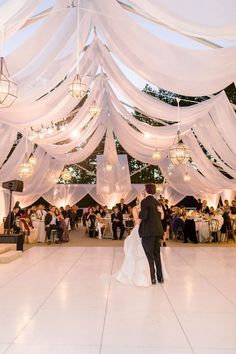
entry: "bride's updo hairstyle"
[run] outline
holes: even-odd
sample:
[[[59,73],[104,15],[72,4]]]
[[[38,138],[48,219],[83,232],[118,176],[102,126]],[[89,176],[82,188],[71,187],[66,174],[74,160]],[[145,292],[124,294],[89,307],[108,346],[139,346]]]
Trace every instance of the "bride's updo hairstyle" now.
[[[149,194],[154,195],[156,192],[156,185],[154,184],[149,183],[151,184],[146,184],[145,186],[145,190],[147,194]]]

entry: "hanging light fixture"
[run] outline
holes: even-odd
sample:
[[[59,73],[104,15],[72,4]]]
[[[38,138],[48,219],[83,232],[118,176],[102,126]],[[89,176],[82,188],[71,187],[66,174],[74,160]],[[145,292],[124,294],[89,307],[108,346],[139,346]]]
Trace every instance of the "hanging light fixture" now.
[[[23,179],[26,179],[32,176],[34,169],[33,165],[27,161],[27,154],[26,154],[23,162],[19,165],[18,172],[19,177]]]
[[[69,84],[68,91],[71,95],[72,97],[81,99],[85,96],[87,92],[87,88],[85,83],[82,82],[79,74],[76,74],[76,75],[73,81]]]
[[[152,157],[152,159],[156,161],[160,160],[161,156],[161,152],[157,149],[153,152]]]
[[[91,116],[92,117],[96,116],[100,113],[100,109],[96,102],[97,101],[93,101],[93,102],[92,106],[91,106],[89,111]]]
[[[186,172],[183,178],[185,182],[190,182],[191,180],[191,176]]]
[[[37,162],[37,158],[33,155],[29,158],[28,162],[33,166],[36,166]]]
[[[70,170],[66,168],[62,173],[61,176],[62,179],[66,182],[70,181],[72,176],[70,171],[68,171]]]
[[[73,81],[69,84],[68,89],[68,91],[72,97],[82,99],[87,93],[87,86],[84,82],[83,83],[79,74],[79,59],[80,55],[79,50],[80,52],[79,43],[80,43],[79,38],[79,32],[80,20],[79,11],[79,7],[78,5],[77,22],[77,39],[76,37],[77,43],[76,63],[76,71],[77,73]]]
[[[5,108],[9,107],[13,104],[17,97],[17,84],[10,79],[10,75],[7,68],[5,61],[3,57],[1,57],[0,60],[0,106],[1,108]]]
[[[185,164],[187,163],[190,157],[190,151],[188,147],[182,142],[180,134],[180,128],[179,124],[180,120],[179,118],[180,110],[179,104],[180,100],[179,98],[176,98],[178,107],[178,127],[177,136],[175,140],[176,141],[177,139],[177,143],[173,142],[175,143],[170,147],[169,152],[169,157],[171,161],[174,165],[178,165]]]
[[[18,174],[20,178],[25,179],[26,179],[32,176],[34,171],[34,165],[29,162],[28,153],[28,145],[27,130],[25,133],[25,146],[26,150],[25,151],[25,155],[23,161],[18,167]]]
[[[186,164],[188,161],[190,157],[190,151],[188,147],[182,142],[180,137],[180,133],[178,130],[177,135],[177,143],[172,145],[170,149],[169,150],[169,157],[171,161],[174,165]]]

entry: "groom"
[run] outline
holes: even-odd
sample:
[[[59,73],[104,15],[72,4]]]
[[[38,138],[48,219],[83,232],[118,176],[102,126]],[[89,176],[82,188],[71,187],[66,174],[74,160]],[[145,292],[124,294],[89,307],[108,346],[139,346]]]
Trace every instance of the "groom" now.
[[[148,260],[149,264],[152,284],[156,284],[155,267],[156,267],[157,280],[160,284],[164,282],[163,278],[161,261],[160,254],[160,241],[161,237],[164,233],[161,221],[161,215],[158,209],[159,204],[157,200],[153,196],[156,192],[156,186],[153,184],[146,184],[145,187],[145,192],[146,198],[142,200],[141,205],[141,210],[139,216],[141,223],[139,229],[139,234],[142,239],[142,244]]]

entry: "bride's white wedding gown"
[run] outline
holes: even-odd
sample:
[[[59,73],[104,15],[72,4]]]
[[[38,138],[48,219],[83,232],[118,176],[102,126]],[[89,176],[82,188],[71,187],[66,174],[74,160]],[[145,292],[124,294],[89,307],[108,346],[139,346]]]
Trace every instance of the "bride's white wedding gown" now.
[[[125,255],[123,263],[120,269],[115,275],[116,280],[122,283],[127,284],[132,284],[138,286],[142,286],[146,287],[151,285],[150,272],[149,264],[145,253],[142,244],[141,239],[139,236],[139,223],[136,218],[136,224],[129,236],[125,239],[124,244],[124,251]],[[166,269],[162,256],[161,258],[162,262],[162,266],[163,276],[166,281],[168,277]]]

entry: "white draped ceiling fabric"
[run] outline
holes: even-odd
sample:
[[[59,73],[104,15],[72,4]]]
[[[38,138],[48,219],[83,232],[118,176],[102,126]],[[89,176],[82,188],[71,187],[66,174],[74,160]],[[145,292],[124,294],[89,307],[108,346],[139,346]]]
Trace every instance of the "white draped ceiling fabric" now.
[[[234,16],[236,8],[235,0],[228,0],[223,5],[209,1],[207,7],[203,0],[190,5],[187,0],[181,0],[178,4],[172,0],[146,0],[144,5],[142,0],[128,1],[131,5],[142,13],[180,33],[198,37],[232,41],[230,46],[214,49],[206,47],[186,46],[172,42],[152,31],[124,9],[116,0],[80,0],[79,7],[68,6],[68,0],[55,0],[51,9],[47,11],[33,30],[26,26],[43,0],[28,1],[19,0],[16,5],[14,1],[3,1],[0,7],[0,26],[5,42],[17,40],[21,34],[29,28],[29,34],[21,38],[18,45],[4,55],[11,77],[18,83],[19,93],[14,105],[6,109],[0,109],[1,153],[0,182],[17,178],[18,164],[23,161],[25,150],[25,140],[32,130],[57,122],[67,117],[76,109],[73,119],[68,120],[65,131],[56,131],[51,135],[28,143],[28,154],[34,152],[38,162],[33,175],[25,183],[25,189],[20,198],[24,205],[30,204],[40,196],[49,194],[50,202],[56,198],[52,191],[64,165],[81,162],[89,157],[104,137],[115,136],[127,152],[136,159],[149,164],[158,164],[151,157],[157,147],[163,155],[158,163],[168,184],[170,198],[176,200],[186,195],[205,198],[215,205],[219,196],[234,196],[236,172],[236,149],[235,145],[236,127],[235,113],[224,91],[224,87],[236,81],[236,25]],[[176,108],[139,90],[126,76],[124,66],[156,86],[186,96],[209,95],[209,100],[187,107],[181,107],[179,116]],[[178,119],[182,139],[189,148],[193,162],[184,167],[173,167],[167,156],[178,129]],[[68,94],[68,85],[76,74],[77,46],[81,49],[80,62],[80,75],[90,89],[84,104],[78,110],[78,100]],[[135,118],[132,113],[119,99],[120,95],[129,106],[163,124],[154,127]],[[17,132],[21,132],[23,136],[8,160],[4,163],[17,136]],[[101,111],[91,118],[90,108],[95,100]],[[106,204],[93,185],[89,193]],[[191,177],[191,183],[186,183],[183,178],[186,171]],[[62,193],[57,193],[58,200],[71,200]],[[76,40],[77,22],[79,23],[79,44]],[[202,147],[213,157],[210,161],[203,151]],[[66,186],[69,196],[75,188]]]

